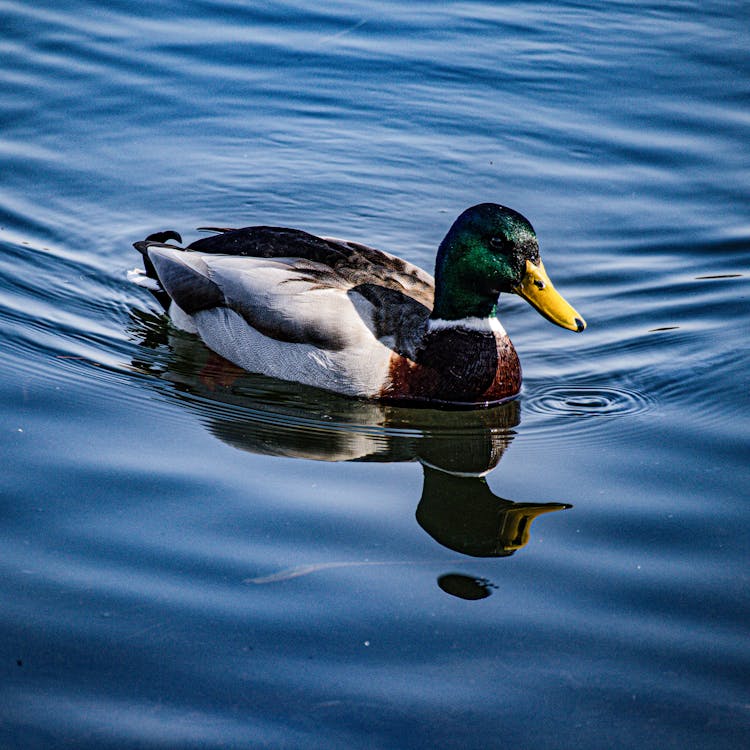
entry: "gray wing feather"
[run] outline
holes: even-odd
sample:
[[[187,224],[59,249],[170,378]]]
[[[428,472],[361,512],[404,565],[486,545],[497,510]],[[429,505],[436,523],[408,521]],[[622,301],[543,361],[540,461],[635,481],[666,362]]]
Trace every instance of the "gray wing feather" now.
[[[147,253],[165,290],[178,306],[190,315],[216,307],[227,307],[241,315],[247,323],[265,335],[281,341],[312,344],[332,351],[363,342],[363,337],[379,339],[400,353],[411,356],[432,307],[433,281],[429,274],[399,258],[364,246],[338,240],[313,238],[326,249],[326,258],[318,260],[312,252],[305,258],[247,254],[236,251],[231,255],[200,251],[199,243],[194,243],[190,251],[161,243],[148,243]]]
[[[416,266],[394,255],[355,242],[326,237],[319,237],[299,230],[280,227],[256,226],[239,229],[217,229],[217,235],[200,239],[189,245],[188,249],[205,256],[209,254],[272,259],[294,258],[315,263],[327,273],[346,281],[352,287],[362,283],[375,282],[382,286],[402,291],[430,307],[433,303],[434,281],[430,275]]]
[[[176,304],[189,315],[205,310],[221,307],[232,309],[243,317],[247,323],[265,335],[278,340],[296,343],[306,343],[333,350],[340,349],[362,334],[363,322],[366,326],[370,317],[367,309],[357,309],[348,302],[345,286],[335,283],[335,277],[322,284],[321,276],[331,270],[304,259],[276,258],[271,259],[200,254],[160,244],[148,246],[148,255],[165,290]]]
[[[306,260],[277,258],[269,259],[241,257],[204,256],[210,277],[221,289],[229,307],[237,312],[252,326],[266,335],[284,341],[313,344],[329,349],[340,349],[352,338],[347,329],[347,321],[354,312],[346,302],[345,290],[331,281],[321,285],[320,276],[325,268]]]
[[[221,290],[208,276],[204,265],[196,263],[198,256],[190,257],[191,262],[186,262],[185,254],[181,249],[166,245],[149,245],[147,249],[148,256],[162,286],[169,296],[182,310],[191,315],[202,310],[209,309],[226,304]]]

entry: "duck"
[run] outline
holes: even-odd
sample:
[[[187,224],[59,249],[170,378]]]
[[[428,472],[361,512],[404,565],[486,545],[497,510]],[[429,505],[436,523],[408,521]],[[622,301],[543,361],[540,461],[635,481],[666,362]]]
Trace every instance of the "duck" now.
[[[349,397],[432,407],[482,408],[517,398],[521,390],[522,374],[519,357],[497,314],[501,294],[518,294],[550,322],[577,333],[586,329],[584,318],[553,287],[540,257],[538,239],[530,222],[519,211],[494,203],[481,203],[465,210],[453,223],[438,248],[434,275],[395,255],[356,242],[313,235],[302,230],[272,226],[199,228],[212,233],[183,247],[180,234],[171,230],[154,233],[133,245],[142,255],[144,268],[136,272],[138,282],[149,287],[167,311],[174,327],[198,335],[209,349],[245,371],[328,390]]]

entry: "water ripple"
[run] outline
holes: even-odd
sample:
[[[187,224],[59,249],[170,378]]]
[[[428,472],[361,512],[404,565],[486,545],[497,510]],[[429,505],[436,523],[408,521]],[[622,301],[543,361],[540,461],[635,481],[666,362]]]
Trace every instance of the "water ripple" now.
[[[578,445],[594,443],[604,434],[611,436],[613,431],[611,423],[614,418],[620,420],[617,430],[617,436],[630,435],[642,428],[644,415],[648,419],[658,403],[655,397],[633,388],[617,385],[566,384],[541,388],[529,394],[523,401],[524,427],[523,432],[526,439],[542,443],[547,447],[555,445],[565,446],[572,441]]]
[[[576,385],[567,385],[547,388],[542,392],[535,394],[524,403],[531,411],[541,414],[556,416],[572,415],[578,417],[615,417],[638,414],[648,410],[654,405],[650,397],[638,391],[619,387]]]

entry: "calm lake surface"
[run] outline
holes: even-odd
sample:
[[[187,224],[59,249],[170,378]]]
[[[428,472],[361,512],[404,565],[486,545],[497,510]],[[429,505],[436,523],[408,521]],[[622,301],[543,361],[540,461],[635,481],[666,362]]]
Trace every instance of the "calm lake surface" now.
[[[375,2],[89,1],[0,1],[0,457],[0,748],[655,748],[738,748],[750,745],[750,407],[750,200],[750,63],[747,2]],[[248,374],[232,382],[198,341],[169,327],[153,298],[126,278],[140,260],[130,243],[156,230],[175,229],[191,242],[199,226],[283,225],[388,249],[432,271],[436,247],[459,212],[483,200],[511,205],[533,221],[550,277],[590,324],[580,336],[552,326],[519,299],[501,299],[500,315],[524,363],[524,391],[515,403],[474,413],[386,408]]]

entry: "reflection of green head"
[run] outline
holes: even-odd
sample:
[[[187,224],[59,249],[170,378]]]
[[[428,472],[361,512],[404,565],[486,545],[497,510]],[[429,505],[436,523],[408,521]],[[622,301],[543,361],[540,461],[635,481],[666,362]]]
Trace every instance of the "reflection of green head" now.
[[[527,259],[538,265],[539,249],[535,232],[528,220],[516,211],[496,204],[484,203],[468,209],[458,217],[441,244],[437,256],[435,272],[435,302],[432,318],[452,320],[467,317],[486,317],[494,315],[498,296],[502,292],[510,292],[521,282]]]
[[[442,545],[461,553],[477,557],[497,557],[510,555],[528,542],[531,523],[538,515],[572,507],[566,504],[552,503],[537,504],[527,503],[517,503],[501,498],[493,494],[484,477],[457,476],[424,466],[424,483],[423,492],[416,513],[417,520],[421,527]]]

